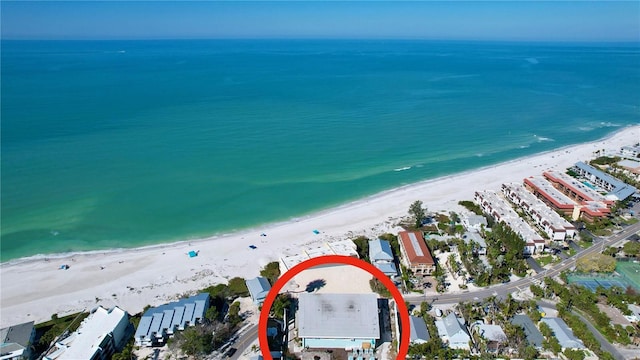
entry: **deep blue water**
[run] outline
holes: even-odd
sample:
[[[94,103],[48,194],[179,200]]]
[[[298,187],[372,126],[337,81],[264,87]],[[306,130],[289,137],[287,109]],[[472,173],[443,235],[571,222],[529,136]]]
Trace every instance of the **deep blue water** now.
[[[636,44],[548,44],[403,41],[287,40],[184,40],[172,41],[2,41],[1,64],[1,261],[38,254],[137,246],[202,237],[300,216],[408,183],[467,170],[571,144],[594,140],[627,125],[640,123],[640,47]]]

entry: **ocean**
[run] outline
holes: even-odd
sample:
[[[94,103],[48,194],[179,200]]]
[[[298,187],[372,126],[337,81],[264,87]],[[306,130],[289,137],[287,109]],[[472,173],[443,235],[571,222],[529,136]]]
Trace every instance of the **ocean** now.
[[[146,41],[1,41],[1,262],[42,254],[136,247],[212,236],[299,217],[403,185],[481,167],[569,145],[595,140],[628,125],[640,123],[640,46],[636,44],[570,44],[361,40],[168,40]]]

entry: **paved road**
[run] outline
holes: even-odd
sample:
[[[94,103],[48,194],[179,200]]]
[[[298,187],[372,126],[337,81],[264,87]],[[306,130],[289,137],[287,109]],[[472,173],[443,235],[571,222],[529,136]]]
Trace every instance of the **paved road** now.
[[[597,329],[583,316],[578,311],[572,310],[572,314],[578,316],[583,323],[587,326],[589,330],[594,336],[599,343],[601,347],[601,349],[610,354],[618,360],[625,360],[625,357],[619,353],[617,349],[603,337]],[[546,307],[550,307],[555,309],[555,304],[541,300],[538,300],[537,303]]]
[[[258,338],[258,325],[252,325],[243,331],[243,332],[235,343],[230,346],[237,349],[234,355],[229,359],[234,360],[240,359],[239,358],[246,348],[250,346],[252,342]]]
[[[419,295],[413,296],[405,296],[405,300],[412,304],[417,305],[424,301],[431,302],[434,304],[447,304],[484,299],[493,295],[502,298],[506,298],[507,294],[519,291],[527,288],[533,283],[537,281],[542,281],[546,277],[554,277],[558,275],[562,272],[574,266],[578,258],[595,253],[599,253],[608,246],[611,246],[637,232],[640,231],[640,222],[625,228],[617,234],[611,236],[586,249],[580,250],[573,256],[533,276],[526,277],[513,282],[495,285],[480,290],[445,294],[439,294],[432,296]]]

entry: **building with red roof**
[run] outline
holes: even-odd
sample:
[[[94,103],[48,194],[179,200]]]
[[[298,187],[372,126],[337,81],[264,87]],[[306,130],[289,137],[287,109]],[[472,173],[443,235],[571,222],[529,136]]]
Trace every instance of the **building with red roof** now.
[[[418,231],[402,231],[398,234],[403,264],[408,268],[416,275],[430,275],[435,269],[435,263],[424,239],[422,232]]]

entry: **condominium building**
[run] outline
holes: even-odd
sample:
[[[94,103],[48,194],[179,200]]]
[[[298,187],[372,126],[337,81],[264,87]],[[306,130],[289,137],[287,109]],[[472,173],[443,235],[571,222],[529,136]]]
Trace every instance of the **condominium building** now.
[[[540,234],[533,229],[518,215],[504,198],[494,191],[488,190],[476,192],[474,200],[482,208],[484,212],[492,216],[497,222],[501,222],[505,224],[522,237],[526,244],[524,252],[529,255],[544,249],[545,241]]]
[[[574,226],[539,199],[531,192],[526,190],[525,186],[519,183],[502,184],[502,190],[505,195],[510,201],[524,210],[536,223],[543,232],[552,240],[559,241],[574,237],[576,230]]]

